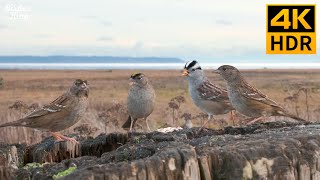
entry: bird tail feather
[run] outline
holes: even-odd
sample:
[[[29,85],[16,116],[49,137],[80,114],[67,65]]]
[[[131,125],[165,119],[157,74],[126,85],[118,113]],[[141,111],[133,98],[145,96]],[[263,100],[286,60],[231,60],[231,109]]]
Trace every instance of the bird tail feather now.
[[[307,122],[308,122],[308,121],[295,115],[287,113],[286,115],[291,118],[301,122],[305,122],[303,123]]]
[[[3,124],[0,125],[0,129],[2,127],[14,126],[18,126],[22,124],[17,121],[13,121],[15,122],[10,122]]]
[[[303,123],[307,122],[308,122],[308,121],[304,119],[290,113],[286,112],[278,111],[278,112],[280,115],[289,117],[296,120],[300,122],[305,122]]]

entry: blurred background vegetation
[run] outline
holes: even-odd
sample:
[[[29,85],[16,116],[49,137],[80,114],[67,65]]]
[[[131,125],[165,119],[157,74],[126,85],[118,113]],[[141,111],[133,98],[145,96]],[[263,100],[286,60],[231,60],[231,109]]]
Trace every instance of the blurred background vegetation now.
[[[90,71],[72,70],[0,70],[0,123],[10,122],[18,119],[47,103],[49,103],[59,96],[70,86],[74,79],[80,78],[88,80],[90,87],[90,105],[86,114],[80,122],[62,133],[66,134],[73,133],[81,134],[82,137],[96,136],[102,133],[125,132],[121,127],[127,117],[126,101],[128,88],[128,80],[131,74],[137,72],[132,70],[94,70]],[[243,71],[243,75],[253,85],[293,113],[310,121],[318,121],[320,113],[320,70],[265,70],[251,70]],[[194,126],[201,126],[203,122],[207,119],[207,115],[198,110],[191,100],[188,91],[188,84],[185,78],[180,76],[181,71],[175,70],[147,70],[143,71],[149,78],[155,89],[157,97],[155,109],[149,118],[149,124],[152,131],[162,127],[175,126],[182,126],[185,118],[191,118]],[[0,128],[0,142],[33,144],[40,141],[50,134],[29,128],[13,127]],[[207,126],[211,128],[220,128],[231,125],[242,125],[251,120],[251,119],[236,113],[237,119],[233,122],[230,118],[230,114],[216,116]],[[223,80],[217,75],[210,71],[206,71],[207,76],[215,83],[221,86],[225,87]],[[139,120],[135,128],[138,132],[146,130],[144,120]],[[270,117],[267,121],[282,120],[290,120],[283,117]]]

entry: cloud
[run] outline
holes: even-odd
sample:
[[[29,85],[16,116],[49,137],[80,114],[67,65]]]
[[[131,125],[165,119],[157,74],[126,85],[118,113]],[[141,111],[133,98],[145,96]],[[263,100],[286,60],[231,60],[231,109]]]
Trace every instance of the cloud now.
[[[97,19],[97,16],[91,15],[84,15],[86,16],[82,16],[79,18],[88,19]]]
[[[6,25],[0,24],[0,29],[7,29],[9,27]]]
[[[32,36],[36,38],[45,39],[50,37],[53,35],[47,34],[36,34]]]
[[[232,25],[232,22],[227,20],[219,19],[220,20],[216,20],[216,24],[221,25],[227,26]]]
[[[99,22],[104,26],[112,26],[112,23],[110,21],[106,21],[104,20]]]
[[[27,0],[35,11],[32,11],[32,18],[29,23],[15,21],[14,23],[7,17],[1,15],[7,12],[1,12],[1,0],[0,0],[0,55],[5,54],[79,54],[114,55],[123,56],[128,55],[155,56],[169,56],[211,60],[213,58],[236,59],[240,57],[258,59],[265,56],[265,1],[244,1],[231,0],[234,6],[230,6],[230,1],[206,0],[196,3],[191,0],[156,0],[151,3],[146,0],[132,1],[128,0],[124,1],[127,6],[123,6],[124,2],[115,0],[105,1],[93,1],[87,4],[77,0],[65,1],[62,8],[60,2],[52,1],[41,3],[36,0]],[[318,3],[319,0],[311,0],[310,3]],[[261,48],[256,52],[251,51],[255,48]],[[60,33],[55,33],[58,25]],[[278,0],[269,0],[276,4]],[[72,16],[70,16],[70,8],[72,8]],[[3,49],[10,44],[10,48]],[[271,59],[277,56],[270,55]],[[11,0],[20,2],[24,0]],[[168,9],[168,3],[172,6]],[[238,8],[242,5],[246,8]],[[320,46],[318,37],[318,48]]]
[[[114,39],[112,37],[102,36],[100,37],[99,37],[95,40],[100,41],[111,41]]]
[[[84,16],[80,16],[80,18],[90,20],[92,20],[99,23],[104,26],[112,26],[112,22],[108,21],[109,20],[104,20],[98,17],[99,16],[90,15],[86,15]]]
[[[140,41],[139,41],[135,43],[133,47],[134,50],[139,50],[143,49],[144,45],[144,43]]]

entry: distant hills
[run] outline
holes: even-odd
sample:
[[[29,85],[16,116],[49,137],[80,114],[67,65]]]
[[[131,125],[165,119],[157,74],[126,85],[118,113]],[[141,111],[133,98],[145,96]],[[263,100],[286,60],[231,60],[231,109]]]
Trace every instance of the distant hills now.
[[[0,63],[180,63],[184,62],[184,61],[178,58],[166,57],[124,57],[104,56],[0,56]]]

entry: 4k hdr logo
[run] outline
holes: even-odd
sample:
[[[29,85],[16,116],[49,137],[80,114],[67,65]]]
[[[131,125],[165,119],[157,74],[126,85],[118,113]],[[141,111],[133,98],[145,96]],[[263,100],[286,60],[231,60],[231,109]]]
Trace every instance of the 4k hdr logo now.
[[[266,48],[266,53],[269,54],[316,54],[316,26],[315,5],[267,5],[267,19]]]

